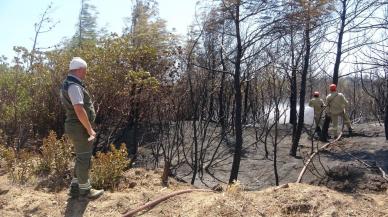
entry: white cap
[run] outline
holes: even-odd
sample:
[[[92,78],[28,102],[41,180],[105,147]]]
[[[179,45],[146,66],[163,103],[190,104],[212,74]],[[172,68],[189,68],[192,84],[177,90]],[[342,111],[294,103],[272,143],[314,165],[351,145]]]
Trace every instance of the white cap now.
[[[73,58],[70,63],[69,66],[69,70],[73,70],[83,68],[87,68],[87,64],[82,58],[78,57],[73,57]]]

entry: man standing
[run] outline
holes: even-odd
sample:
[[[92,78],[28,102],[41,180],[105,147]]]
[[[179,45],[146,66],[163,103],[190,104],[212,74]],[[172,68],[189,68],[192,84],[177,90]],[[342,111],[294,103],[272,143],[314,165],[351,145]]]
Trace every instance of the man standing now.
[[[345,97],[342,93],[338,93],[337,91],[337,87],[335,84],[331,84],[329,87],[331,93],[327,96],[326,100],[326,104],[328,109],[327,112],[330,117],[332,122],[333,122],[333,129],[335,138],[339,137],[338,136],[338,117],[341,116],[343,120],[344,123],[346,124],[350,135],[352,132],[351,123],[349,118],[346,112],[345,111],[345,107],[349,105],[349,104]]]
[[[65,132],[74,145],[76,155],[74,171],[74,177],[71,183],[69,196],[74,197],[82,196],[92,199],[96,198],[103,194],[104,190],[97,190],[92,188],[89,179],[89,172],[91,165],[91,160],[93,147],[91,143],[96,134],[92,127],[91,122],[93,122],[96,116],[93,104],[90,95],[83,84],[87,71],[87,63],[79,57],[74,57],[71,61],[69,67],[69,73],[62,85],[60,92],[61,101],[66,111]]]
[[[317,90],[315,93],[314,91],[313,97],[309,102],[309,106],[313,108],[314,110],[314,122],[315,120],[316,127],[315,131],[319,133],[321,132],[320,124],[321,122],[322,113],[324,105],[324,101],[319,97],[320,95],[320,94]]]

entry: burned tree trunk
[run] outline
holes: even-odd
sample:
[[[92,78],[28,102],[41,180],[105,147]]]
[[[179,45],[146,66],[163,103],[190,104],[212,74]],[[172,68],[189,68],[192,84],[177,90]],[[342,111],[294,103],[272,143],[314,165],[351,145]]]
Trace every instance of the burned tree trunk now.
[[[388,81],[387,72],[385,72],[385,80],[386,84],[385,95],[385,109],[384,113],[385,117],[384,119],[384,123],[385,135],[387,141],[388,139]]]
[[[234,122],[235,132],[235,147],[233,160],[231,172],[229,182],[230,184],[237,180],[241,158],[242,146],[243,141],[242,134],[242,116],[241,118],[242,110],[242,99],[240,78],[241,70],[241,61],[243,53],[241,37],[240,32],[240,4],[238,3],[235,7],[235,15],[234,19],[236,35],[237,47],[235,65],[234,63],[235,69],[234,77],[235,99],[235,108],[234,112],[235,116]]]
[[[292,68],[292,72],[290,86],[291,90],[290,99],[290,116],[289,123],[293,125],[294,126],[296,126],[297,122],[297,79],[296,70],[296,66],[293,66]]]
[[[291,39],[290,37],[291,43],[291,65],[292,65],[290,81],[290,87],[291,91],[290,96],[290,117],[289,124],[290,122],[293,126],[294,131],[295,131],[297,122],[297,65],[295,55],[295,49],[294,38],[293,29],[291,26]]]
[[[304,115],[306,88],[306,83],[309,64],[310,58],[311,43],[310,42],[310,28],[308,23],[305,30],[306,49],[306,53],[305,53],[303,69],[301,79],[300,95],[299,102],[299,107],[298,122],[296,130],[297,131],[293,134],[292,145],[290,152],[290,155],[295,157],[302,132],[304,124]]]
[[[339,74],[339,67],[341,62],[343,38],[345,28],[346,16],[346,4],[347,0],[342,0],[342,9],[343,9],[340,17],[341,21],[340,30],[338,34],[337,50],[336,54],[336,58],[334,66],[333,77],[333,84],[338,84]],[[328,137],[328,132],[329,126],[331,121],[329,116],[326,116],[322,127],[322,131],[321,135],[320,140],[325,141],[327,141]]]

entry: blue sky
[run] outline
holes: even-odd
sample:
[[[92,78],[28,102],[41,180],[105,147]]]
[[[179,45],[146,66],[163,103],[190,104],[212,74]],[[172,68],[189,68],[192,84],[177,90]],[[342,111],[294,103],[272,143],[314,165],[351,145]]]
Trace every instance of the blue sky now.
[[[65,37],[71,37],[74,33],[77,20],[80,8],[80,0],[0,0],[0,25],[2,29],[0,36],[0,56],[4,55],[10,58],[14,55],[13,46],[23,46],[29,49],[32,47],[34,34],[34,23],[37,22],[40,16],[50,3],[53,2],[53,8],[50,17],[55,21],[60,21],[53,30],[40,36],[38,40],[38,47],[47,47],[59,43]],[[192,22],[195,11],[196,0],[158,0],[159,3],[160,17],[166,20],[168,29],[176,28],[178,34],[186,35],[187,28]],[[124,17],[128,17],[131,13],[132,4],[132,0],[90,0],[90,3],[95,5],[99,13],[97,22],[100,27],[106,27],[109,32],[115,32],[120,33],[124,27]]]

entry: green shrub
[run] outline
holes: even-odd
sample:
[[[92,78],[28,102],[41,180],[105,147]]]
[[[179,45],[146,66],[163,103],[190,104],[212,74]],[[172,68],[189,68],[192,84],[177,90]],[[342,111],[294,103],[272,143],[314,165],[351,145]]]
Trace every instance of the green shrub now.
[[[111,145],[111,151],[107,153],[98,152],[91,162],[93,162],[92,166],[91,177],[92,185],[97,188],[112,189],[116,189],[123,175],[124,170],[126,169],[129,163],[127,151],[125,144],[122,144],[120,149],[116,149],[114,145]]]
[[[61,139],[57,139],[57,135],[51,130],[49,134],[43,141],[43,145],[41,148],[42,154],[39,159],[39,163],[37,169],[37,173],[43,173],[50,174],[56,177],[60,178],[66,175],[70,170],[70,164],[72,160],[71,151],[71,146],[67,140],[63,136]]]

